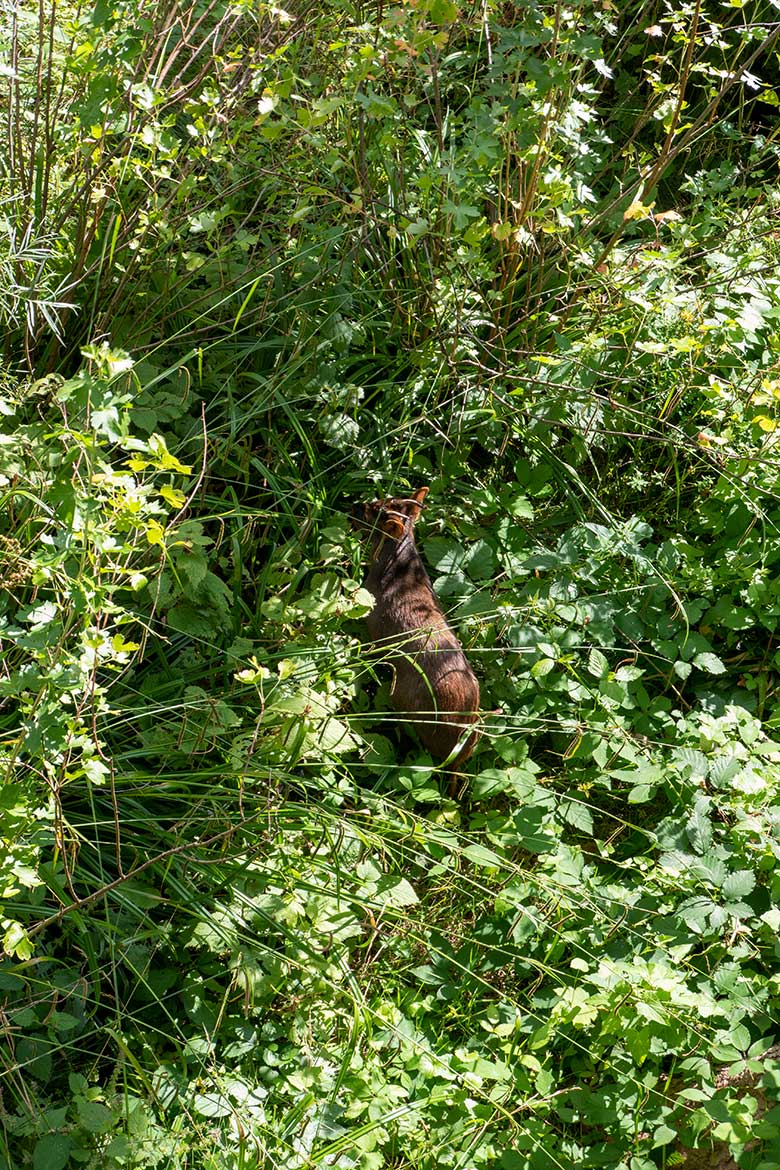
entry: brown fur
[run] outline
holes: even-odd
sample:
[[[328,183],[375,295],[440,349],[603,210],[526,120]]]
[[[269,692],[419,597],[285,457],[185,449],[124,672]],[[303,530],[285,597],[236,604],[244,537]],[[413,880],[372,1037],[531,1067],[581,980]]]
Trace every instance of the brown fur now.
[[[476,722],[480,699],[478,682],[456,637],[444,617],[415,544],[414,529],[428,488],[422,488],[410,499],[388,499],[365,504],[359,514],[363,525],[371,527],[371,563],[363,586],[375,597],[375,606],[365,620],[373,646],[385,654],[395,673],[390,697],[394,707],[414,723],[421,741],[435,758],[449,757],[468,725]],[[449,768],[462,764],[472,753],[478,733],[473,732]]]

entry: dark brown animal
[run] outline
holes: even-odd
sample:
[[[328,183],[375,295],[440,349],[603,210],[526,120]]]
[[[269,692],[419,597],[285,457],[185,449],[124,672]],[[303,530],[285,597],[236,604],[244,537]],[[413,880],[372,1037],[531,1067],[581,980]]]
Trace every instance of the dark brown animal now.
[[[375,606],[366,619],[371,641],[395,670],[390,697],[394,708],[414,722],[419,738],[434,757],[446,760],[462,739],[466,728],[477,720],[480,698],[478,682],[457,639],[443,615],[414,541],[414,528],[428,489],[423,487],[411,498],[393,498],[368,503],[358,511],[362,526],[371,527],[371,563],[363,585],[375,598]],[[449,770],[469,759],[478,736],[474,731],[448,766]]]

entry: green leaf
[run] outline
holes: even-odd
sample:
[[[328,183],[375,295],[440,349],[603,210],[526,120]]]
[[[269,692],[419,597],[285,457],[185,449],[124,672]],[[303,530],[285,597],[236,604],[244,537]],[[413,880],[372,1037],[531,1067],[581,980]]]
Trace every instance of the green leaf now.
[[[466,857],[479,867],[500,869],[503,863],[500,857],[493,851],[481,845],[472,844],[465,847],[462,851],[464,856]]]
[[[665,1124],[662,1124],[653,1131],[653,1141],[652,1148],[657,1148],[661,1146],[667,1145],[677,1140],[678,1136],[678,1132]]]
[[[711,674],[725,674],[726,668],[720,659],[713,653],[706,652],[695,655],[693,659],[693,664],[700,669]]]
[[[698,854],[704,854],[711,844],[712,838],[712,827],[710,819],[710,798],[699,796],[695,804],[693,813],[686,823],[686,830],[691,844]]]
[[[478,581],[490,579],[494,575],[496,564],[496,558],[492,548],[484,539],[474,543],[468,551],[463,561],[463,566],[468,574],[473,580]]]
[[[752,871],[740,870],[728,875],[722,885],[723,897],[730,901],[734,901],[744,897],[752,892],[756,884],[756,876]]]
[[[533,506],[527,496],[522,495],[512,497],[507,509],[511,515],[519,519],[533,520],[534,516],[534,511]]]
[[[419,900],[414,888],[405,878],[397,875],[383,875],[376,883],[372,900],[381,906],[405,907],[416,904]]]
[[[588,673],[595,677],[600,679],[607,676],[609,669],[609,664],[608,660],[602,652],[595,648],[592,648],[589,653],[587,664]]]
[[[63,1170],[70,1158],[70,1154],[74,1143],[70,1136],[62,1134],[48,1134],[38,1140],[34,1149],[32,1162],[34,1170]]]
[[[590,809],[580,801],[572,800],[564,800],[561,805],[563,821],[581,832],[591,835],[593,834],[593,819]]]
[[[652,798],[656,791],[656,787],[654,786],[640,784],[635,786],[628,791],[627,798],[628,802],[632,804],[638,804],[645,803]]]
[[[106,1133],[121,1120],[121,1115],[113,1112],[103,1104],[99,1102],[86,1100],[80,1097],[76,1100],[79,1119],[86,1130],[91,1133]]]

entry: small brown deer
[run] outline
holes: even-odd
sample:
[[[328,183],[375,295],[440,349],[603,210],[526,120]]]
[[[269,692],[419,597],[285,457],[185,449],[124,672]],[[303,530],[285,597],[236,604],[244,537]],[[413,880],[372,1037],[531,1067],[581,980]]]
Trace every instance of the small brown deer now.
[[[374,648],[384,652],[395,673],[390,697],[394,708],[414,723],[421,741],[435,758],[448,759],[462,739],[467,728],[477,720],[480,700],[479,684],[456,637],[446,621],[415,544],[414,529],[428,491],[424,486],[410,498],[390,498],[365,504],[357,510],[356,518],[363,527],[371,527],[371,562],[363,585],[375,598],[375,606],[365,619]],[[470,734],[453,760],[446,762],[449,771],[464,763],[471,755],[478,733]]]

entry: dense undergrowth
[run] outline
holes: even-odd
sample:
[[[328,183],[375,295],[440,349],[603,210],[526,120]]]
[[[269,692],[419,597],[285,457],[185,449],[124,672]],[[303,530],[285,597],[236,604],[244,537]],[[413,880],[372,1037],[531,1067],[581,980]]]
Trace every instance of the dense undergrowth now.
[[[0,1167],[353,1168],[357,1169],[780,1168],[779,884],[780,360],[776,8],[768,4],[452,3],[276,5],[98,0],[94,8],[10,5],[2,45],[4,153],[0,170],[0,307],[6,340],[0,399],[0,707],[3,1038]],[[347,518],[355,501],[431,485],[419,539],[437,590],[476,668],[490,715],[457,799],[388,710],[388,671],[361,650],[363,552]]]

